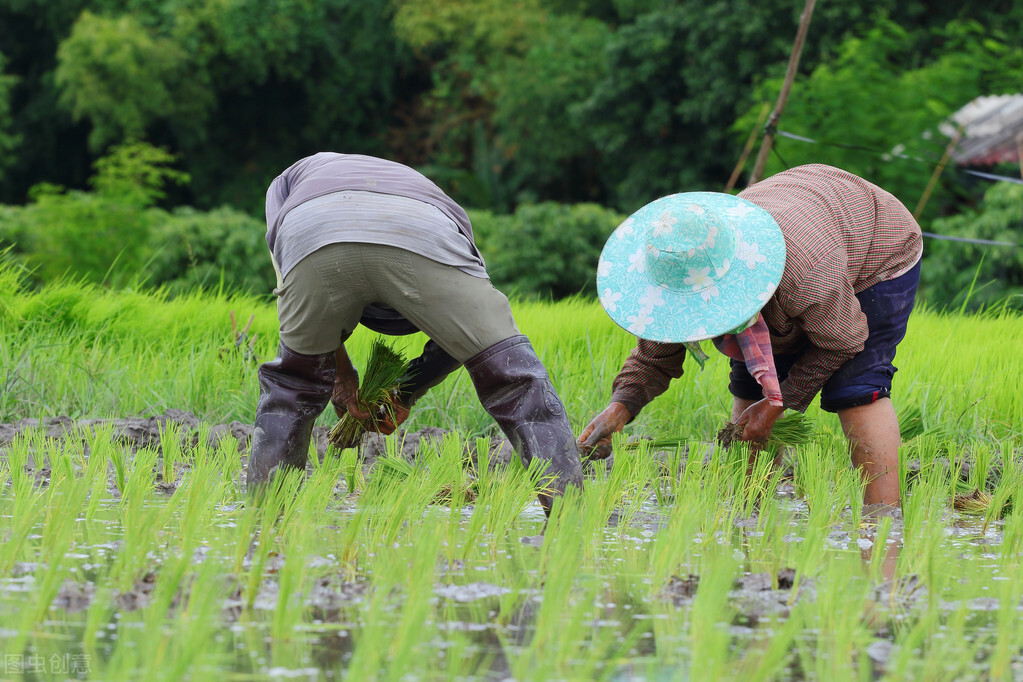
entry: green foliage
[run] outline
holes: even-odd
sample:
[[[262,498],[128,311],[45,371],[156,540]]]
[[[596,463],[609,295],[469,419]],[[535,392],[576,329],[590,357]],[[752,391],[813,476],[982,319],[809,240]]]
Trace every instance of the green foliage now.
[[[188,207],[181,207],[163,216],[162,220],[153,226],[145,283],[150,286],[163,286],[170,294],[180,294],[191,290],[217,288],[223,283],[228,290],[267,294],[274,288],[276,278],[265,240],[265,223],[235,209],[224,207],[205,212]]]
[[[444,44],[452,44],[476,53],[493,51],[498,52],[521,49],[522,41],[528,37],[543,19],[544,13],[542,0],[519,0],[511,2],[500,0],[395,0],[394,23],[396,34],[415,48],[424,49]]]
[[[68,25],[53,28],[45,37],[54,42],[53,53],[41,55],[56,62],[46,86],[56,88],[62,108],[57,113],[81,122],[92,150],[128,138],[146,138],[181,153],[186,169],[197,181],[189,187],[197,206],[215,206],[227,202],[254,212],[270,178],[300,156],[323,149],[380,153],[395,91],[401,88],[411,56],[392,36],[388,0],[273,0],[257,3],[187,0],[176,2],[82,0],[83,11]],[[3,4],[0,0],[0,24],[3,20]]]
[[[976,96],[1015,91],[1023,61],[1023,48],[1009,46],[975,22],[953,23],[928,35],[931,43],[941,46],[926,64],[919,59],[921,36],[883,18],[862,37],[850,37],[806,79],[797,81],[779,127],[786,131],[841,146],[817,145],[779,138],[774,141],[778,154],[770,159],[765,175],[808,162],[827,163],[860,175],[892,192],[912,210],[916,207],[949,139],[937,131],[939,124]],[[954,183],[946,180],[944,192],[940,186],[920,219],[925,222],[958,198]],[[773,101],[781,85],[781,77],[767,81],[758,91],[756,101]],[[737,131],[751,129],[760,107],[756,106],[737,122]],[[907,62],[918,66],[907,69]]]
[[[509,168],[507,181],[520,202],[529,198],[535,201],[546,196],[586,196],[586,186],[593,182],[592,167],[596,159],[589,133],[581,123],[577,107],[606,75],[604,48],[610,33],[604,23],[590,19],[552,17],[522,55],[508,59],[503,68],[493,73],[492,79],[496,93],[493,116],[496,141]]]
[[[20,138],[12,132],[11,93],[17,81],[15,77],[5,73],[6,58],[0,51],[0,180],[3,180],[6,168],[14,163],[16,158],[13,153],[16,149]]]
[[[79,191],[64,191],[58,187],[41,185],[33,193],[33,203],[21,210],[15,222],[15,230],[24,236],[20,247],[26,256],[25,262],[32,269],[34,277],[45,282],[69,275],[93,282],[104,282],[119,286],[129,283],[137,272],[142,269],[143,255],[153,221],[152,211],[134,204],[98,194]]]
[[[68,275],[91,282],[112,284],[118,286],[132,282],[144,264],[152,228],[163,212],[151,206],[162,195],[165,182],[185,182],[188,176],[167,166],[173,159],[167,152],[143,143],[128,143],[113,148],[108,155],[94,163],[95,175],[91,180],[96,192],[68,191],[54,185],[40,184],[33,189],[32,203],[24,207],[5,207],[5,227],[0,230],[0,242],[9,240],[23,256],[35,279],[47,282]]]
[[[1011,183],[995,183],[988,189],[980,206],[958,215],[935,220],[931,229],[934,233],[946,236],[1013,242],[1016,247],[983,245],[944,240],[927,239],[921,274],[921,298],[935,306],[949,304],[957,308],[968,295],[968,308],[989,307],[1004,300],[1012,307],[1023,310],[1023,200],[1023,186]]]
[[[62,42],[57,52],[56,85],[61,91],[60,101],[70,110],[75,120],[88,119],[93,126],[88,140],[93,149],[128,138],[141,138],[154,121],[163,118],[192,118],[203,115],[213,101],[209,89],[193,87],[203,79],[197,78],[188,55],[176,42],[148,31],[135,16],[127,14],[116,17],[98,16],[86,10],[79,17],[67,39]]]
[[[150,206],[165,196],[164,188],[168,183],[185,184],[190,180],[187,174],[169,167],[177,159],[165,150],[143,142],[132,141],[117,145],[110,149],[107,155],[97,160],[94,165],[95,175],[90,181],[98,195],[144,207]]]
[[[682,2],[638,16],[634,22],[620,26],[606,44],[607,74],[594,88],[581,111],[593,145],[604,157],[602,168],[611,206],[629,211],[659,196],[688,189],[714,189],[715,178],[723,185],[734,155],[722,151],[734,149],[723,121],[733,121],[749,87],[750,80],[763,73],[764,61],[775,61],[785,53],[772,28],[778,14],[756,3],[714,3]]]
[[[520,206],[513,216],[495,215],[488,212],[473,212],[472,219],[477,242],[487,262],[487,268],[495,285],[506,292],[525,297],[547,297],[558,299],[577,294],[595,295],[595,272],[600,253],[607,238],[625,217],[593,204],[568,205],[546,202],[540,204]]]

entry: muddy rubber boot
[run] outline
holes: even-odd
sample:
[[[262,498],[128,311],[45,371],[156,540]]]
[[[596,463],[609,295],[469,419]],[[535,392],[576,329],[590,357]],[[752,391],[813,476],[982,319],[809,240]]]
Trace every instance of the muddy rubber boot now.
[[[279,467],[286,466],[302,469],[306,466],[313,424],[331,398],[337,361],[333,352],[319,355],[306,355],[295,352],[280,341],[278,355],[274,360],[264,363],[258,370],[260,388],[247,473],[247,486],[250,496],[262,489]]]
[[[495,420],[526,466],[535,458],[550,461],[546,474],[557,476],[552,486],[556,494],[563,494],[568,486],[582,487],[582,472],[578,447],[563,405],[552,384],[545,369],[525,335],[517,335],[501,341],[467,360],[464,365],[472,380],[482,405]],[[544,492],[538,496],[545,512],[549,515],[554,497]]]

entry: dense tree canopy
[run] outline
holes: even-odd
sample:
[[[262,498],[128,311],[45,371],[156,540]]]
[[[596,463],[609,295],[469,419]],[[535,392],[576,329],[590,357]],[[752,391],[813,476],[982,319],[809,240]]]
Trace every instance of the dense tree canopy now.
[[[143,138],[176,154],[194,181],[170,200],[206,208],[227,202],[257,215],[263,187],[274,174],[303,154],[326,148],[380,154],[428,169],[468,204],[507,212],[523,201],[593,201],[624,211],[671,190],[722,187],[754,122],[743,114],[775,98],[803,2],[788,0],[717,2],[686,0],[275,0],[257,3],[217,0],[0,0],[0,149],[4,167],[18,166],[0,185],[0,200],[19,204],[38,181],[83,188],[92,162],[114,143]],[[909,145],[950,110],[976,95],[1019,88],[1017,55],[1023,12],[1014,2],[880,2],[817,3],[788,120],[799,120],[806,132],[879,148]],[[866,174],[878,164],[846,155],[840,161]],[[922,104],[911,95],[939,85],[947,87]],[[879,100],[876,88],[899,97]]]
[[[73,205],[88,213],[85,192],[96,162],[128,142],[144,141],[166,151],[190,182],[166,186],[156,208],[193,207],[187,219],[175,223],[198,239],[201,212],[225,206],[258,219],[267,182],[298,157],[324,149],[380,155],[415,166],[430,175],[468,208],[532,220],[528,205],[596,203],[611,212],[626,213],[658,196],[675,191],[723,188],[764,104],[776,99],[803,5],[801,0],[269,0],[0,0],[0,202],[37,211]],[[843,3],[817,2],[796,82],[779,129],[817,142],[779,138],[767,172],[814,160],[838,165],[884,185],[913,209],[948,139],[938,129],[947,116],[976,96],[1018,92],[1023,64],[1023,6],[1011,0],[971,3],[948,0],[862,0]],[[981,204],[983,188],[966,189],[950,171],[928,205],[925,221]],[[218,214],[216,231],[244,224],[233,215]],[[21,230],[0,225],[0,240]]]

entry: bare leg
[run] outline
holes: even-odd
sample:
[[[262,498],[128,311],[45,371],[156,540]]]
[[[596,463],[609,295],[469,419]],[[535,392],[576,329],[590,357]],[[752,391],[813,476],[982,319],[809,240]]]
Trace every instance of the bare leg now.
[[[864,504],[881,503],[897,507],[900,503],[898,450],[901,440],[897,416],[890,399],[884,398],[870,404],[837,411],[844,432],[850,444],[852,465],[860,469],[866,482]]]
[[[749,406],[753,405],[757,401],[733,397],[733,406],[731,416],[731,421],[735,422],[739,417]]]

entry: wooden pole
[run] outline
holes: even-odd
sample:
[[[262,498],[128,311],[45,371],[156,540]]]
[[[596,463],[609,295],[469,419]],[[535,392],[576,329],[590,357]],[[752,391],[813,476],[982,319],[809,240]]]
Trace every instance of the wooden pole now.
[[[724,189],[726,193],[735,187],[742,169],[755,143],[756,139],[759,134],[769,110],[770,104],[765,102],[763,105],[756,124],[751,132],[731,175]]]
[[[798,65],[815,4],[815,0],[806,0],[796,37],[793,46],[783,84],[773,111],[768,121],[763,141],[760,148],[749,184],[754,184],[762,179],[764,168],[773,143],[774,133],[784,109],[796,74],[798,69]]]
[[[942,173],[952,153],[962,137],[962,128],[957,128],[956,133],[947,146],[941,159],[933,172],[922,196],[916,208],[913,213],[914,219],[918,220],[929,198],[938,179]]]

